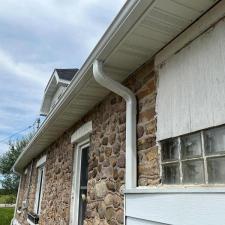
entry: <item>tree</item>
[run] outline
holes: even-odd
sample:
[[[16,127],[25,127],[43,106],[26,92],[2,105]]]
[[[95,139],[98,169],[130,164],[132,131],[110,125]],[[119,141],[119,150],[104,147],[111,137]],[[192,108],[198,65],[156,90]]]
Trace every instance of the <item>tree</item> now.
[[[33,135],[32,133],[27,136],[22,137],[24,138],[19,139],[14,142],[10,142],[9,145],[9,150],[1,156],[0,157],[0,172],[3,176],[3,178],[1,182],[4,189],[7,190],[12,193],[16,193],[17,189],[18,189],[19,179],[18,175],[14,174],[12,170],[11,170],[15,162],[32,137]]]

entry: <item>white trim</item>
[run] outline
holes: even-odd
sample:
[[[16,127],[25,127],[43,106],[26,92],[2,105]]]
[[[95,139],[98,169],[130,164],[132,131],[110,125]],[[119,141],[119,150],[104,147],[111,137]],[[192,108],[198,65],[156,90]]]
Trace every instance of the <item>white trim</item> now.
[[[18,220],[14,218],[12,221],[12,225],[21,225],[18,221]]]
[[[205,14],[191,26],[181,34],[174,40],[164,48],[156,55],[155,60],[155,66],[159,66],[163,63],[174,54],[184,47],[196,38],[203,33],[221,19],[225,16],[225,2],[221,1]]]
[[[224,194],[225,192],[225,187],[224,185],[218,186],[211,185],[199,186],[190,186],[192,185],[182,186],[183,187],[176,185],[164,185],[162,186],[158,186],[152,187],[144,186],[130,189],[126,189],[124,193],[127,194],[153,194],[158,193],[162,194],[185,193],[219,193]]]
[[[43,191],[45,184],[45,166],[43,164],[37,168],[38,172],[38,178],[36,184],[35,200],[34,203],[34,213],[38,214],[39,216],[41,212],[41,205],[43,193]],[[41,175],[42,173],[42,177]]]
[[[17,191],[17,195],[15,207],[14,212],[14,219],[16,215],[17,212],[18,214],[17,210],[18,206],[19,198],[21,187],[22,178],[20,175],[18,190]]]
[[[45,164],[47,157],[47,155],[42,156],[39,160],[38,160],[36,164],[36,168],[40,167],[44,164]]]
[[[78,224],[79,210],[79,200],[80,182],[81,163],[82,148],[83,149],[87,147],[91,145],[90,144],[89,138],[81,142],[76,146],[75,150],[73,166],[73,180],[72,184],[71,201],[70,220],[70,225],[74,225]]]
[[[71,143],[75,143],[80,142],[85,139],[87,139],[87,138],[92,131],[92,121],[90,121],[88,122],[83,125],[77,130],[72,134],[71,139]]]

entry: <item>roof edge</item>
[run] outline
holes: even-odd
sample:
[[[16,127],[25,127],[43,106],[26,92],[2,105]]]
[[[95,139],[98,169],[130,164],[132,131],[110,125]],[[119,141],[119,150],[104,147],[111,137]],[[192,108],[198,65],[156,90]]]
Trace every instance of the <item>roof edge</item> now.
[[[43,123],[40,128],[17,159],[13,167],[13,170],[18,173],[22,172],[24,168],[20,167],[20,163],[25,155],[34,144],[38,141],[38,137],[42,134],[45,129],[50,126],[54,119],[62,110],[63,106],[67,105],[67,103],[71,101],[72,93],[81,82],[89,68],[91,67],[95,59],[98,58],[105,48],[113,38],[115,39],[111,45],[109,50],[117,45],[121,41],[117,38],[116,40],[115,36],[120,30],[120,29],[125,22],[129,15],[136,9],[136,17],[132,19],[137,21],[142,14],[153,2],[146,0],[131,0],[126,2],[113,21],[100,40],[96,46],[92,51],[82,66],[80,70],[78,70],[77,74],[71,82],[68,87],[64,94],[63,98],[60,99],[58,103],[54,108],[48,115],[46,119]],[[126,27],[123,31],[126,35],[126,30],[130,30],[132,26],[131,23],[130,27]],[[34,154],[33,153],[33,157],[37,157],[39,153]],[[123,35],[125,34],[120,34]]]

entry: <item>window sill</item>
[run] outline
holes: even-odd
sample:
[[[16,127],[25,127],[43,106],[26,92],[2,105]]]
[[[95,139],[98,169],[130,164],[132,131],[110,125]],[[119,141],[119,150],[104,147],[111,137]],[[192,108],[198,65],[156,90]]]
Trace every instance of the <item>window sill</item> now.
[[[36,224],[31,221],[32,220],[27,219],[28,224],[31,225],[38,225],[40,224]]]
[[[224,194],[225,192],[225,185],[217,186],[219,185],[215,186],[211,185],[212,186],[192,186],[194,185],[186,186],[170,186],[165,185],[161,186],[150,187],[146,186],[140,186],[136,188],[128,189],[127,189],[123,192],[126,194],[178,194],[193,193],[191,194],[198,193],[213,193]]]

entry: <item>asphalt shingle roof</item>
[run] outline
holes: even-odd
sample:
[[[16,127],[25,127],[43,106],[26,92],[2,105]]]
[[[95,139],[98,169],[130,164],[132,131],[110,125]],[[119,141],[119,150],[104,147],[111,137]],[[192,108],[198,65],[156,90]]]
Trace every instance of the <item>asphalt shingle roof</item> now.
[[[74,69],[56,69],[58,75],[60,79],[62,79],[66,80],[71,81],[77,72],[79,70],[76,68]]]

